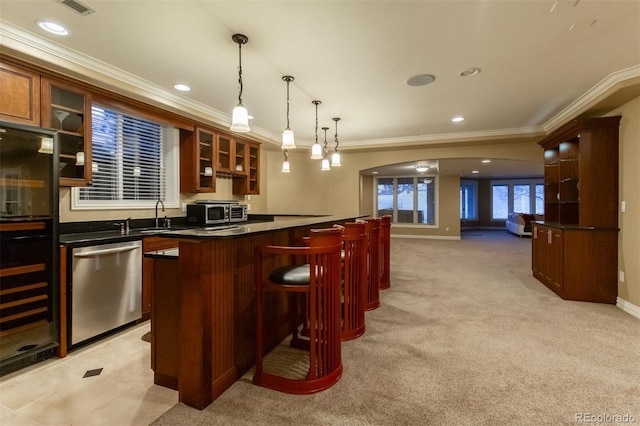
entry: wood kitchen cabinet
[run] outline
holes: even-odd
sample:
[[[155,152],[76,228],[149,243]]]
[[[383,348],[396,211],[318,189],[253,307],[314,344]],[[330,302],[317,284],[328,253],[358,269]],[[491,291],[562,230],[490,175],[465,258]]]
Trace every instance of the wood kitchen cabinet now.
[[[40,101],[41,79],[40,74],[2,61],[0,65],[0,120],[36,126],[40,126]]]
[[[232,191],[235,195],[259,194],[260,144],[252,141],[236,138],[222,132],[197,126],[194,131],[181,129],[180,134],[180,153],[181,157],[180,176],[181,192],[197,193],[202,192],[216,192],[216,178],[233,178]]]
[[[260,193],[259,170],[260,172],[260,143],[248,142],[244,146],[243,161],[244,159],[243,167],[244,173],[234,176],[233,187],[233,193],[240,195],[256,195]],[[241,157],[235,157],[239,159]]]
[[[155,278],[154,274],[153,259],[144,256],[144,253],[160,250],[164,250],[178,247],[178,241],[173,239],[163,238],[153,236],[155,237],[148,237],[143,239],[142,244],[143,249],[142,272],[142,319],[146,320],[151,317],[153,294],[153,285]]]
[[[217,136],[213,131],[205,128],[197,127],[194,131],[186,130],[181,130],[180,137],[180,182],[181,192],[195,193],[200,192],[215,192],[216,188],[216,179],[215,181],[217,167],[215,159],[216,158]]]
[[[539,143],[544,148],[545,210],[545,221],[534,223],[532,233],[532,265],[533,275],[564,299],[616,304],[617,294],[618,174],[618,128],[620,117],[575,120],[561,127]]]
[[[41,121],[42,127],[58,129],[60,180],[60,186],[86,186],[91,184],[92,177],[91,132],[91,93],[66,82],[43,77],[42,82]]]

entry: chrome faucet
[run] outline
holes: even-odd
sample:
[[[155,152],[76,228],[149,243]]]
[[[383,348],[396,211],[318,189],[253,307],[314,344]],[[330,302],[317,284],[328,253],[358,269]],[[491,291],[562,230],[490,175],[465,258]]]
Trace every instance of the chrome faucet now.
[[[164,204],[162,200],[158,199],[155,206],[155,227],[158,228],[159,228],[158,211],[158,204],[161,204],[162,206],[162,212],[165,212],[165,208]]]

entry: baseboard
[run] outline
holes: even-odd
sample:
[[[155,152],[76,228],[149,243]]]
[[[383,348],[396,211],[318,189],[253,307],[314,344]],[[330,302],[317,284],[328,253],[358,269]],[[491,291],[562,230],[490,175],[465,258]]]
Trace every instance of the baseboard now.
[[[427,239],[450,240],[459,240],[462,238],[459,236],[447,236],[427,235],[405,234],[391,234],[391,238],[397,238],[420,239]]]
[[[616,302],[616,306],[619,308],[635,317],[640,319],[640,307],[637,306],[625,300],[618,297]]]

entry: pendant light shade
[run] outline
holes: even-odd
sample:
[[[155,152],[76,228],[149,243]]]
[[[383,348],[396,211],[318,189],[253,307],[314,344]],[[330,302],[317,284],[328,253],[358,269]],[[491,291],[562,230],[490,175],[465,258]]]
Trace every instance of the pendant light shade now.
[[[316,110],[315,123],[315,142],[312,147],[311,159],[321,159],[323,158],[321,145],[318,142],[318,105],[322,102],[318,100],[311,101],[315,106]]]
[[[232,117],[232,123],[230,127],[230,130],[241,133],[245,133],[251,131],[248,122],[248,112],[246,108],[242,104],[238,104],[233,110]]]
[[[332,167],[336,167],[341,166],[341,158],[339,153],[338,152],[334,152],[332,155],[331,160],[331,165]]]
[[[296,148],[295,142],[294,133],[289,126],[289,85],[291,81],[294,81],[294,77],[290,76],[283,76],[281,79],[287,83],[287,124],[285,129],[282,134],[282,145],[281,149],[285,150],[286,149],[292,149]]]
[[[322,149],[321,145],[317,142],[315,142],[312,146],[312,150],[311,159],[322,159]]]
[[[283,150],[284,160],[282,164],[282,167],[281,172],[284,173],[290,173],[290,164],[288,160],[288,154],[287,150]]]
[[[248,37],[242,34],[235,34],[231,37],[233,41],[239,45],[239,88],[238,105],[233,109],[232,118],[232,123],[229,129],[235,132],[245,133],[250,131],[248,120],[248,112],[242,103],[242,96],[243,88],[242,75],[241,52],[242,45],[248,43]]]
[[[331,165],[332,167],[336,167],[341,166],[341,157],[338,151],[339,142],[338,137],[337,125],[340,120],[340,118],[338,117],[334,117],[333,120],[335,123],[335,144],[336,142],[334,153],[332,154],[331,161]]]
[[[326,158],[325,157],[322,161],[321,171],[329,171],[331,170],[329,160]]]

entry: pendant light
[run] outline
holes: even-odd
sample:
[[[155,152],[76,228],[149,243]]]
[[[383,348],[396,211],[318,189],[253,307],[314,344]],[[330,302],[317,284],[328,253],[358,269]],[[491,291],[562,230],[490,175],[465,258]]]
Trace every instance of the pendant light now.
[[[322,158],[321,171],[329,171],[331,170],[328,158],[327,157],[328,150],[327,146],[326,133],[329,128],[327,127],[322,127],[322,131],[323,130],[325,135],[324,137],[323,154]]]
[[[335,144],[336,142],[334,153],[332,154],[331,161],[331,166],[334,167],[341,166],[341,158],[338,149],[339,144],[337,126],[340,119],[339,117],[334,117],[333,120],[335,123]]]
[[[315,125],[315,142],[312,147],[311,159],[323,159],[322,152],[322,148],[318,141],[318,133],[317,135],[318,127],[318,105],[322,102],[318,100],[313,100],[312,102],[315,106],[316,110]]]
[[[281,172],[284,173],[290,173],[290,164],[288,160],[288,152],[285,148],[285,150],[283,150],[284,160],[282,164],[282,167]]]
[[[241,53],[241,47],[248,42],[248,37],[242,34],[235,34],[231,37],[233,41],[239,45],[239,88],[238,105],[233,109],[232,118],[232,123],[229,130],[236,132],[243,133],[249,132],[250,128],[248,122],[248,114],[247,110],[242,103],[242,97],[243,87],[242,76]]]
[[[282,134],[282,145],[281,149],[285,150],[292,149],[296,148],[294,137],[294,132],[290,129],[289,124],[289,88],[290,82],[294,81],[294,77],[286,75],[288,76],[282,76],[282,80],[287,83],[287,124],[285,129]]]

